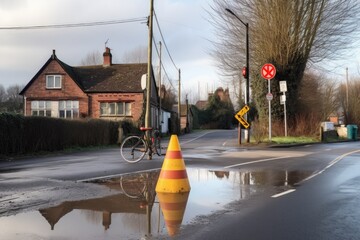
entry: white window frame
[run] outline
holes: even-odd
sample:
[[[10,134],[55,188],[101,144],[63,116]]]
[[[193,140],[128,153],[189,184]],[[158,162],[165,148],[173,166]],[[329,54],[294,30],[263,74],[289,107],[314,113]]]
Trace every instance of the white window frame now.
[[[69,118],[67,119],[79,118],[79,101],[65,100],[63,101],[59,101],[59,115],[58,113],[59,118]]]
[[[46,75],[46,88],[49,89],[61,89],[62,87],[62,75],[58,75],[54,74],[56,75]]]
[[[37,100],[35,101],[31,101],[31,114],[32,116],[36,116],[51,117],[52,116],[51,111],[51,101]]]
[[[123,117],[127,116],[131,116],[131,102],[100,102],[100,116],[123,116]]]

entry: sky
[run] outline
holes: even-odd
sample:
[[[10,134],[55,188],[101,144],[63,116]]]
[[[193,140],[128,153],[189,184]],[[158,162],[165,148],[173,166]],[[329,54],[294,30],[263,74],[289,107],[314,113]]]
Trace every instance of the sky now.
[[[148,29],[145,22],[138,22],[88,27],[14,30],[0,30],[0,84],[6,88],[14,84],[26,85],[50,57],[54,48],[58,58],[71,66],[79,66],[89,53],[96,52],[104,53],[105,41],[113,54],[114,63],[119,63],[125,54],[139,47],[147,47],[148,39]],[[161,40],[163,44],[162,58],[165,69],[173,85],[177,90],[178,82],[178,72],[177,67],[181,69],[182,92],[187,93],[193,97],[205,100],[208,92],[222,85],[217,70],[215,61],[210,55],[214,34],[211,24],[205,19],[208,17],[207,10],[211,1],[207,0],[154,0],[154,8],[166,45],[175,64],[172,63],[166,51],[157,26],[154,20],[154,39],[157,43]],[[37,26],[95,22],[141,18],[146,18],[149,14],[151,0],[49,0],[0,0],[0,27]],[[153,59],[153,65],[158,65],[158,57],[154,48]]]
[[[120,63],[125,54],[139,48],[146,48],[148,43],[148,29],[145,22],[138,22],[89,27],[61,28],[22,30],[0,30],[0,84],[6,88],[14,84],[23,85],[27,84],[49,58],[55,48],[57,57],[64,62],[72,66],[79,66],[88,54],[95,52],[103,53],[106,41],[113,54],[114,63]],[[218,87],[230,88],[230,94],[232,86],[225,85],[216,65],[216,60],[211,57],[210,53],[213,47],[211,41],[215,41],[215,35],[213,27],[207,20],[210,7],[212,0],[154,0],[154,8],[164,39],[163,41],[154,20],[154,39],[157,44],[161,40],[163,44],[162,58],[164,66],[174,88],[178,88],[178,67],[181,71],[182,103],[187,93],[191,104],[198,100],[207,100],[207,92],[212,92]],[[52,25],[95,22],[141,18],[145,19],[149,14],[150,0],[20,0],[0,0],[0,28],[23,26]],[[357,47],[345,59],[335,62],[326,61],[321,64],[331,76],[341,79],[345,79],[345,67],[349,68],[350,77],[360,75],[360,51]],[[158,64],[158,57],[154,48],[153,57],[153,65],[156,71]],[[175,67],[165,49],[165,43],[175,64]],[[167,79],[165,84],[170,85]]]

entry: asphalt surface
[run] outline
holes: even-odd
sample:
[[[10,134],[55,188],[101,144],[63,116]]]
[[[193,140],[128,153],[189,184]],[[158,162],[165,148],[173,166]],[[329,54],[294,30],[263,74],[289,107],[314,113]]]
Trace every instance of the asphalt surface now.
[[[203,215],[182,226],[179,234],[174,239],[360,239],[359,225],[360,219],[360,161],[360,142],[351,142],[327,144],[290,145],[283,148],[237,146],[237,131],[230,130],[226,131],[217,130],[193,133],[179,138],[186,166],[196,169],[220,170],[221,174],[238,173],[246,178],[244,183],[248,189],[256,188],[256,192],[248,197],[233,201],[221,210]],[[100,186],[85,182],[85,180],[111,177],[145,170],[160,169],[164,156],[156,157],[151,161],[145,159],[136,164],[129,164],[121,160],[118,147],[105,149],[52,155],[0,162],[0,217],[36,210],[59,204],[63,202],[109,196],[114,192]],[[158,239],[165,239],[169,237],[164,235]],[[164,140],[165,149],[168,141]]]

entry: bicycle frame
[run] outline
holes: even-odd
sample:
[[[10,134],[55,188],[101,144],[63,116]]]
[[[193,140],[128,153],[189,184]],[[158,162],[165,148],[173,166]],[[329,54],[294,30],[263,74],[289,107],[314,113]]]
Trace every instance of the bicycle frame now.
[[[148,159],[151,160],[154,154],[161,155],[161,141],[158,129],[153,131],[153,128],[147,128],[141,127],[140,129],[143,133],[139,136],[134,135],[129,137],[125,138],[121,145],[120,151],[123,159],[130,163],[134,163],[140,161],[148,152]]]

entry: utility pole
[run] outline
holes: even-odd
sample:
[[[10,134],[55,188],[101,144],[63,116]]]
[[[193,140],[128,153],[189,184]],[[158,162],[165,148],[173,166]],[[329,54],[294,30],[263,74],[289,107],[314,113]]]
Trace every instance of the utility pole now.
[[[349,96],[348,81],[348,67],[346,67],[346,124],[348,124],[348,120],[349,106]]]
[[[249,23],[246,23],[239,18],[233,11],[227,8],[225,8],[225,10],[236,18],[245,26],[246,30],[246,65],[245,74],[243,74],[246,80],[246,85],[245,104],[247,105],[249,104],[250,98],[249,99],[250,94],[249,75],[250,77],[249,54]],[[247,129],[245,129],[245,137],[248,144],[250,141],[250,131]],[[246,112],[245,118],[246,122],[248,119],[248,115]],[[241,129],[240,131],[239,138],[241,138]],[[239,144],[241,144],[241,139],[239,139]],[[240,124],[239,127],[240,129]]]
[[[146,94],[146,104],[145,123],[145,127],[147,128],[151,127],[151,107],[150,103],[151,99],[151,88],[152,58],[152,49],[153,29],[153,14],[154,10],[153,5],[153,0],[150,0],[150,14],[148,20],[148,31],[149,29],[148,38],[148,60],[147,73]],[[147,131],[146,132],[147,139],[150,139],[150,133],[151,132]]]
[[[179,68],[178,72],[179,76],[178,85],[178,131],[180,135],[181,132],[181,71]]]
[[[159,43],[159,73],[158,71],[159,87],[158,85],[159,104],[158,123],[158,128],[161,134],[162,128],[162,112],[161,105],[162,101],[161,96],[161,83],[162,85],[161,76],[162,58],[162,44],[160,40]]]

